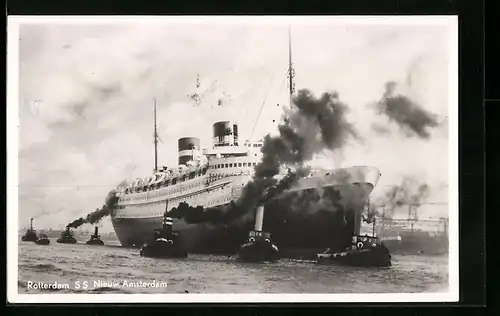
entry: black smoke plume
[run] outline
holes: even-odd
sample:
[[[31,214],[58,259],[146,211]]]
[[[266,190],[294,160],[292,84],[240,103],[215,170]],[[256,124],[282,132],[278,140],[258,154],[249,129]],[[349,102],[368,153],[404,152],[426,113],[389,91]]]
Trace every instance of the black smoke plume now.
[[[285,112],[282,123],[278,128],[280,135],[275,137],[269,135],[265,137],[262,150],[263,156],[262,162],[256,166],[254,178],[271,178],[278,174],[282,165],[301,167],[304,162],[312,159],[314,155],[320,153],[326,149],[333,150],[341,148],[350,138],[358,138],[358,134],[353,125],[345,119],[349,108],[341,102],[336,92],[325,93],[319,98],[315,98],[309,90],[300,90],[294,99],[292,108]]]
[[[312,159],[314,155],[327,149],[332,150],[341,148],[351,136],[357,139],[358,135],[353,125],[346,121],[347,106],[340,101],[337,92],[325,93],[319,98],[314,97],[310,91],[301,89],[293,100],[292,108],[284,113],[282,123],[278,126],[279,136],[266,135],[262,149],[263,157],[261,161],[255,168],[254,179],[245,186],[239,199],[227,207],[223,219],[224,223],[231,222],[254,210],[258,204],[265,204],[293,186],[297,181],[310,173],[310,168],[303,164]],[[275,177],[280,173],[282,168],[288,166],[288,173],[278,181]]]
[[[397,82],[388,82],[385,87],[385,91],[381,100],[377,103],[377,107],[381,114],[383,114],[393,121],[406,131],[408,135],[426,139],[430,138],[429,128],[433,128],[439,125],[436,116],[426,110],[419,104],[407,97],[400,94],[396,94],[395,91],[397,86]],[[377,132],[382,130],[376,124],[373,129]],[[384,134],[386,131],[384,128]]]
[[[118,200],[115,190],[108,193],[106,198],[105,203],[101,208],[89,214],[85,217],[82,217],[68,224],[66,227],[73,228],[77,228],[84,224],[93,224],[98,222],[104,217],[110,215],[116,204]]]
[[[300,90],[293,101],[292,108],[284,113],[282,123],[278,126],[279,136],[266,135],[262,149],[263,156],[262,160],[255,168],[255,173],[253,179],[242,190],[240,197],[227,206],[219,208],[210,208],[203,211],[201,207],[193,207],[183,203],[168,213],[173,217],[182,218],[188,223],[220,225],[239,224],[246,227],[248,223],[253,221],[252,211],[260,204],[268,203],[293,186],[297,181],[310,173],[310,168],[303,166],[305,162],[312,159],[314,155],[323,151],[339,149],[351,138],[357,139],[358,135],[353,125],[348,122],[346,118],[348,107],[340,101],[337,92],[325,93],[319,98],[314,97],[309,90]],[[301,198],[301,203],[318,204],[328,193],[322,195],[312,194],[310,198]],[[278,181],[276,177],[284,167],[288,167],[288,173]],[[301,211],[306,211],[305,206]]]
[[[253,219],[251,216],[247,217],[244,216],[255,210],[258,205],[264,205],[292,187],[299,179],[309,174],[310,170],[306,167],[299,167],[292,171],[292,169],[288,169],[288,173],[279,181],[273,178],[255,178],[245,186],[240,196],[236,201],[231,203],[225,208],[224,215],[221,219],[221,222],[227,225],[236,221],[248,219],[249,220]]]
[[[173,208],[169,211],[168,216],[175,218],[182,218],[186,223],[191,224],[202,224],[206,223],[211,224],[216,224],[220,223],[224,211],[220,208],[212,208],[205,210],[202,206],[198,206],[194,207],[185,202],[181,202],[178,206]]]

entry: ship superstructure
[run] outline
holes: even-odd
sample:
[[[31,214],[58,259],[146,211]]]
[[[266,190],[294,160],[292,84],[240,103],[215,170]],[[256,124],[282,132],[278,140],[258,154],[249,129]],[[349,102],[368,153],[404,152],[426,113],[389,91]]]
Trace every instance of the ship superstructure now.
[[[162,216],[164,212],[178,206],[180,202],[187,202],[193,206],[201,205],[207,207],[214,207],[226,204],[239,196],[243,187],[252,177],[253,169],[260,160],[261,156],[260,150],[263,142],[245,142],[243,146],[238,144],[237,124],[227,121],[214,123],[214,147],[200,151],[200,139],[193,137],[187,137],[178,139],[178,165],[174,168],[162,167],[150,177],[143,179],[139,179],[128,185],[118,188],[118,209],[126,208],[127,212],[123,211],[115,212],[117,217],[131,216],[146,217],[153,215],[145,212],[143,208],[157,205],[155,215]]]

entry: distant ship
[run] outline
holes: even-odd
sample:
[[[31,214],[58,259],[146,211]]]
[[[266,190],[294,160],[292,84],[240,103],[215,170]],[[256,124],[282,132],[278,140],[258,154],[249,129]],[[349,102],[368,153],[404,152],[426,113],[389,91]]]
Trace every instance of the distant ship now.
[[[154,229],[161,228],[164,215],[184,202],[193,207],[201,206],[205,209],[220,208],[228,205],[239,198],[245,185],[252,179],[254,168],[261,160],[263,142],[249,140],[240,142],[237,123],[230,121],[218,121],[213,124],[213,147],[201,150],[200,139],[193,137],[185,137],[178,139],[178,166],[157,168],[156,102],[154,106],[155,136],[155,172],[150,176],[130,182],[116,189],[118,200],[111,215],[112,224],[122,247],[139,247],[148,241]],[[264,221],[264,229],[273,233],[273,240],[278,246],[295,247],[329,247],[341,237],[340,248],[351,243],[352,236],[359,233],[361,222],[361,211],[381,175],[378,168],[370,166],[354,166],[349,168],[314,170],[266,206],[266,217]],[[201,244],[210,244],[213,249],[224,248],[221,244],[226,243],[227,247],[238,246],[243,240],[235,240],[241,235],[244,240],[252,225],[253,219],[249,226],[236,232],[230,228],[210,228],[212,235],[220,235],[215,239],[200,233],[200,225],[188,225],[183,221],[174,222],[174,226],[185,227],[183,234],[188,243],[188,249],[199,248]],[[307,195],[317,195],[319,191],[329,192],[330,205],[342,205],[342,212],[334,212],[333,207],[325,206],[313,220],[294,215],[287,211],[280,212],[279,209]],[[293,70],[291,66],[291,47],[290,49],[289,75],[290,81],[290,100],[293,92]]]
[[[448,218],[441,218],[438,220],[421,220],[415,219],[397,220],[382,218],[379,221],[378,234],[386,246],[395,254],[418,254],[435,255],[446,254],[449,250],[448,227]],[[419,228],[415,228],[412,226],[423,223],[433,225],[432,231]]]
[[[38,238],[37,233],[36,235],[36,230],[33,229],[33,218],[31,218],[30,221],[30,227],[22,237],[22,241],[28,241],[33,242],[37,240]]]

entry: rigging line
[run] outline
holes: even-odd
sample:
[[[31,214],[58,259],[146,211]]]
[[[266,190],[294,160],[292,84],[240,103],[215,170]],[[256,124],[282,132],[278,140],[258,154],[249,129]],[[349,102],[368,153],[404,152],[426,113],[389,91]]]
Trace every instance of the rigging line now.
[[[243,116],[244,118],[248,117],[249,113],[250,105],[249,103],[245,108],[244,116]],[[260,81],[258,88],[259,87],[263,85],[263,81]],[[272,78],[272,79],[269,85],[270,86],[272,82],[272,81],[274,78],[274,72]],[[252,131],[252,136],[253,134],[253,129]],[[240,120],[239,120],[240,122],[242,121]],[[252,137],[251,135],[250,138]],[[269,87],[268,89],[270,89]],[[241,115],[243,115],[242,113]]]
[[[157,113],[156,98],[155,96],[153,100],[154,106],[154,171],[155,173],[158,169],[158,141],[157,122]]]
[[[263,101],[260,107],[257,118],[254,124],[250,137],[250,139],[252,138],[257,124],[268,96],[271,89],[270,87],[267,91]],[[273,77],[272,75],[270,86],[271,86],[274,80],[275,74],[277,72],[273,72]]]
[[[254,124],[251,134],[250,139],[252,138],[257,124],[260,118],[263,108],[268,96],[270,89],[267,92],[263,102],[259,110],[258,115]],[[288,72],[288,68],[286,72],[285,71],[285,76],[281,85],[282,87],[283,85],[283,84],[286,79],[286,75]],[[276,73],[273,73],[273,77],[271,81],[271,82],[274,80],[275,74]]]

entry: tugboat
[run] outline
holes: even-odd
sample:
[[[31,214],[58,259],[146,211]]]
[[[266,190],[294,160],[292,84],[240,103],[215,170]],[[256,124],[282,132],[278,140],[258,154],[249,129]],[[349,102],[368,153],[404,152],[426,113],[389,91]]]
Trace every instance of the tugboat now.
[[[37,236],[36,232],[33,228],[33,218],[31,218],[30,223],[30,228],[28,229],[27,230],[24,236],[22,236],[22,241],[34,242],[37,240]]]
[[[371,267],[369,266],[378,267],[387,267],[391,266],[391,256],[388,249],[384,244],[379,242],[378,237],[370,236],[361,236],[357,235],[353,236],[353,240],[351,248],[346,249],[342,252],[331,252],[328,248],[323,254],[317,254],[317,263],[337,263],[345,265]]]
[[[98,228],[96,225],[95,230],[95,231],[93,235],[91,235],[91,239],[85,243],[88,245],[104,245],[104,242],[101,240],[99,235],[98,234]]]
[[[254,230],[249,231],[249,237],[246,243],[242,244],[237,258],[241,261],[250,262],[269,262],[279,260],[279,249],[271,240],[271,233],[262,231],[264,211],[264,206],[262,205],[257,206]]]
[[[67,225],[65,232],[64,230],[61,234],[61,236],[58,240],[57,238],[57,243],[61,243],[74,244],[77,242],[70,231],[70,229]]]
[[[368,223],[373,223],[373,227],[372,236],[364,235],[365,236],[357,235],[352,236],[352,245],[341,252],[334,252],[328,249],[323,253],[317,255],[317,263],[338,263],[343,265],[372,267],[387,267],[391,266],[391,256],[388,249],[375,235],[375,217],[370,215],[369,219],[363,219]]]
[[[50,244],[50,240],[47,235],[43,234],[40,234],[40,235],[36,241],[35,240],[35,244],[40,245],[48,245]]]
[[[140,251],[140,255],[145,257],[164,258],[186,258],[188,255],[186,249],[183,248],[178,241],[179,234],[176,232],[174,233],[172,229],[173,222],[171,217],[167,217],[167,212],[165,212],[163,220],[163,227],[160,229],[154,229],[153,241],[143,246]]]

